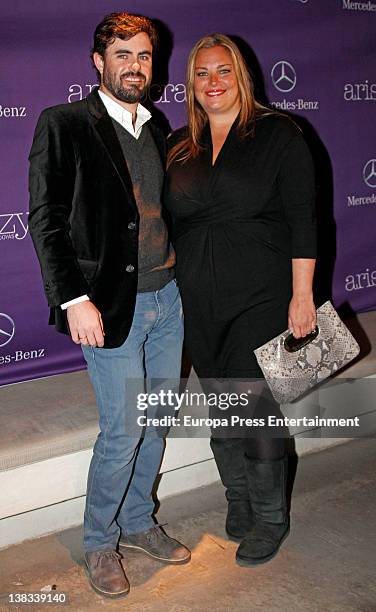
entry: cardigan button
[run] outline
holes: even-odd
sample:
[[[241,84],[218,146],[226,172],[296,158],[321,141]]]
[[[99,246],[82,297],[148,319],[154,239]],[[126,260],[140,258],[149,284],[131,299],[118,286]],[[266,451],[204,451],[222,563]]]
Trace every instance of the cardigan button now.
[[[136,227],[136,223],[132,221],[132,223],[131,221],[128,225],[128,229],[130,230],[134,230]]]
[[[126,267],[126,272],[130,273],[133,272],[135,268],[134,267],[132,264],[128,264]]]

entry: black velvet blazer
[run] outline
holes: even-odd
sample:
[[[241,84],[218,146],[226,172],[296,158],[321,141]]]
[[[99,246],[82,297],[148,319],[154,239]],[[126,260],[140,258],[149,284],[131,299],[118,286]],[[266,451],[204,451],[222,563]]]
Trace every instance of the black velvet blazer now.
[[[110,117],[96,89],[85,99],[75,103],[56,106],[44,110],[39,117],[29,158],[30,164],[29,182],[30,200],[29,227],[41,268],[46,296],[51,309],[50,324],[55,323],[57,330],[69,334],[65,312],[59,305],[86,293],[102,314],[105,332],[105,348],[119,347],[126,339],[132,323],[137,289],[139,216],[133,194],[132,183],[123,153]],[[161,130],[150,121],[149,125],[165,168],[165,141]]]

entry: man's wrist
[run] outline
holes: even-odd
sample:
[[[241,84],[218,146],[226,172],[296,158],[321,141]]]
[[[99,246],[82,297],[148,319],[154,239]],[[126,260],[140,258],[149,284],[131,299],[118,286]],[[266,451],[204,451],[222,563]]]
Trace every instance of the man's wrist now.
[[[86,294],[81,296],[80,296],[63,304],[60,306],[62,310],[66,310],[69,306],[72,306],[76,304],[80,303],[84,301],[89,301],[90,299]]]

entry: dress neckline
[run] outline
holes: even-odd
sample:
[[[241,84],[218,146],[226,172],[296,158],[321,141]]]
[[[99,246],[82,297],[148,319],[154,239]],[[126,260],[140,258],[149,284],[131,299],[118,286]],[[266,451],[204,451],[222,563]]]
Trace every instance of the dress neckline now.
[[[203,133],[205,141],[209,146],[209,161],[210,167],[213,171],[216,168],[222,157],[223,153],[229,142],[231,136],[235,128],[237,127],[239,119],[239,114],[238,114],[231,126],[213,164],[213,147],[210,126],[209,120],[206,124],[204,128]]]

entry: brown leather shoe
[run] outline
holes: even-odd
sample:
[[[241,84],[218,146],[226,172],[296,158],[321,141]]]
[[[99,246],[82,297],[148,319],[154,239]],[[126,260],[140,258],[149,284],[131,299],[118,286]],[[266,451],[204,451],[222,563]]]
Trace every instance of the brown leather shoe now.
[[[85,560],[87,567],[87,572],[90,583],[96,592],[104,596],[114,598],[124,596],[130,591],[130,585],[125,574],[120,560],[122,556],[114,550],[99,550],[85,553]]]

